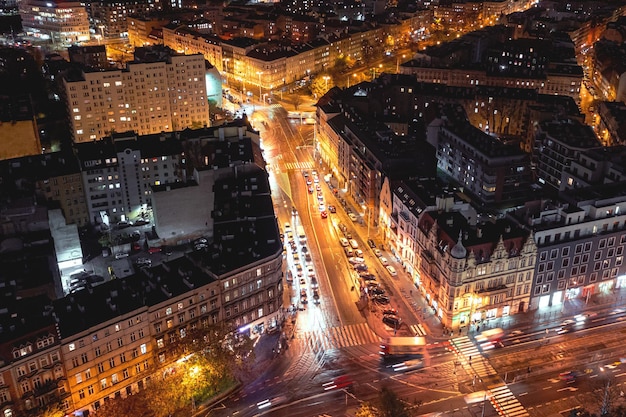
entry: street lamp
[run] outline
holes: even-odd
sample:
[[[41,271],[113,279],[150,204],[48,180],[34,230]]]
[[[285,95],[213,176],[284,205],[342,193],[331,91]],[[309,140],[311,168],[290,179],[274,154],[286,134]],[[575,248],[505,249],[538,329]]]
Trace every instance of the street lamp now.
[[[226,77],[226,81],[228,82],[228,63],[230,60],[230,58],[225,58],[224,61],[224,73]]]
[[[399,69],[400,57],[398,56],[397,60],[396,73],[399,73]],[[405,54],[402,55],[403,62],[404,62],[405,56]]]
[[[328,76],[324,76],[323,78],[325,81],[325,91],[329,90],[328,89],[328,80],[331,78]]]
[[[259,101],[261,101],[262,97],[261,77],[261,75],[264,73],[261,71],[257,71],[257,74],[259,78]]]

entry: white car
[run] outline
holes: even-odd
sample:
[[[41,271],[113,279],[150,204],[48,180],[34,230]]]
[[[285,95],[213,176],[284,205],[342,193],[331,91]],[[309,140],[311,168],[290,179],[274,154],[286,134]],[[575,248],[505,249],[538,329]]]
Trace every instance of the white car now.
[[[347,260],[352,264],[359,264],[364,263],[365,260],[363,258],[357,257],[351,257]]]
[[[354,249],[357,249],[358,247],[358,242],[356,240],[352,239],[351,238],[349,242],[350,246]]]
[[[349,245],[349,243],[347,239],[345,238],[340,238],[340,243],[342,247],[348,247]]]
[[[348,217],[349,217],[351,221],[356,222],[358,220],[357,216],[353,213],[348,213]]]
[[[375,255],[375,256],[379,257],[383,256],[382,252],[379,249],[375,248],[374,247],[373,251]]]
[[[382,265],[384,266],[388,266],[388,261],[384,256],[383,258],[382,256],[378,258]]]
[[[397,276],[397,272],[393,266],[387,265],[389,266],[386,266],[387,271],[393,276]]]

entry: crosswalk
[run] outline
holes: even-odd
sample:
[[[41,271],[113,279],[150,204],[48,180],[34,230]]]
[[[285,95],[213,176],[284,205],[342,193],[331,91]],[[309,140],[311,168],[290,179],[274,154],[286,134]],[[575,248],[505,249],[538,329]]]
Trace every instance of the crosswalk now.
[[[308,161],[306,162],[286,162],[285,165],[285,169],[290,170],[305,170],[312,169],[314,165],[312,161]]]
[[[310,349],[314,351],[334,349],[380,342],[380,338],[368,327],[367,323],[360,323],[358,324],[329,328],[322,330],[300,332],[295,340],[304,349]]]
[[[415,336],[426,336],[427,334],[425,330],[421,324],[418,324],[414,325],[410,325],[409,327]]]
[[[462,337],[455,338],[451,340],[453,346],[461,359],[461,361],[466,369],[480,378],[484,378],[490,375],[496,374],[495,370],[483,356],[471,340],[466,336],[460,336]]]
[[[495,370],[470,339],[467,335],[451,339],[451,344],[458,356],[465,370],[479,379],[485,381],[497,376],[497,372]],[[500,416],[507,417],[520,417],[529,416],[529,414],[510,390],[506,384],[500,382],[493,386],[489,386],[490,397],[490,401]]]
[[[529,416],[529,414],[510,390],[507,385],[501,384],[498,386],[490,388],[491,395],[490,400],[494,408],[500,416],[513,417],[522,417]]]

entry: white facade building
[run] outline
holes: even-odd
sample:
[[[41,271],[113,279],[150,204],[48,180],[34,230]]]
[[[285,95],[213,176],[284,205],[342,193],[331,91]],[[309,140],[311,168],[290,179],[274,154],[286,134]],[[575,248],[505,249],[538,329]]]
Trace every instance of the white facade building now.
[[[155,62],[133,62],[128,64],[125,70],[82,72],[76,77],[71,75],[65,76],[66,99],[72,125],[73,142],[83,142],[97,140],[114,132],[133,131],[141,135],[209,126],[209,110],[205,77],[205,59],[199,55],[172,55],[161,57]]]
[[[19,2],[19,12],[22,19],[23,28],[25,32],[33,36],[51,40],[54,44],[70,45],[79,42],[85,42],[90,40],[88,14],[85,6],[79,2],[64,2],[33,0],[23,0]]]

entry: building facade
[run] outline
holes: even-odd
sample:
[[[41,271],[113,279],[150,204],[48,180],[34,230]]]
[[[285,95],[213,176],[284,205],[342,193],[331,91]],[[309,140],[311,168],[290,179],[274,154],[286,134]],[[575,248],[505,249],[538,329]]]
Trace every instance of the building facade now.
[[[206,69],[204,59],[201,55],[177,55],[170,51],[165,51],[162,55],[158,50],[154,56],[147,51],[145,61],[134,61],[128,64],[125,70],[95,71],[85,71],[68,75],[63,79],[66,95],[66,103],[70,117],[72,135],[74,142],[97,141],[113,132],[122,132],[133,131],[140,135],[181,130],[193,127],[197,128],[210,125],[206,80],[205,79]]]
[[[46,40],[51,40],[54,44],[69,45],[76,43],[89,41],[90,37],[88,15],[85,6],[78,2],[66,2],[35,0],[28,0],[19,2],[19,12],[22,19],[22,23],[24,31],[33,36]]]

